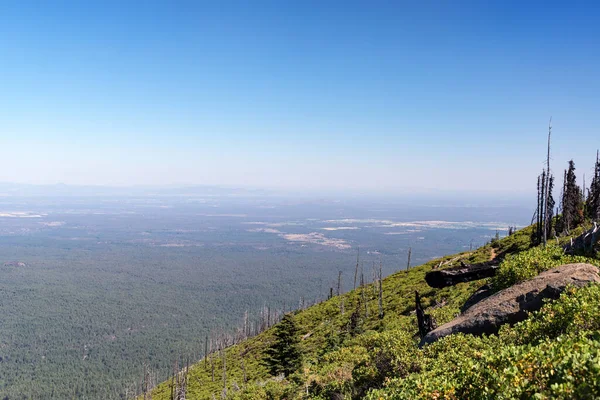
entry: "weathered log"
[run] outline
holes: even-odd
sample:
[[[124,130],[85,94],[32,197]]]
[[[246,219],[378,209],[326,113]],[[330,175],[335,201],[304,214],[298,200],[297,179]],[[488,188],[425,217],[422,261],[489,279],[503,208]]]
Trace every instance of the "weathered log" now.
[[[468,265],[461,262],[461,266],[440,270],[429,271],[425,276],[425,279],[429,286],[436,288],[441,288],[455,285],[462,282],[467,282],[477,280],[494,276],[498,267],[497,263],[488,262],[484,263]]]
[[[570,254],[574,254],[580,252],[592,252],[594,247],[600,239],[600,228],[595,221],[594,226],[574,239],[571,239],[570,243],[564,246],[565,253]]]
[[[416,313],[419,331],[420,338],[423,339],[428,333],[437,328],[437,324],[435,320],[432,316],[425,313],[420,301],[420,297],[418,291],[415,291],[416,309]]]

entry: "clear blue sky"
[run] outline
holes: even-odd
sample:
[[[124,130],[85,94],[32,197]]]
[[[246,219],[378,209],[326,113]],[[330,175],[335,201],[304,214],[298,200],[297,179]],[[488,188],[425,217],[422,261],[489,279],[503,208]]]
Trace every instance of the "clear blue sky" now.
[[[568,159],[574,158],[581,173],[590,173],[600,139],[600,3],[497,1],[365,2],[287,1],[262,2],[142,1],[16,1],[0,1],[0,182],[124,185],[137,184],[214,184],[321,190],[354,189],[392,193],[413,188],[435,188],[443,190],[533,190],[544,160],[545,138],[549,116],[554,116],[554,169],[560,177]]]

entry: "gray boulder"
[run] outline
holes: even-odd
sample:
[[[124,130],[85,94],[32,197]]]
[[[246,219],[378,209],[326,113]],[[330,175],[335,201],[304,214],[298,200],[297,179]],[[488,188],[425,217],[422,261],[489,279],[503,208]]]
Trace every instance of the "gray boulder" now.
[[[461,332],[477,335],[497,333],[502,324],[513,324],[525,320],[529,312],[538,310],[542,307],[544,299],[557,299],[568,285],[581,287],[591,282],[600,282],[599,269],[591,264],[580,264],[563,265],[544,272],[532,279],[512,286],[481,300],[468,308],[458,317],[430,332],[423,338],[420,345],[428,344],[448,335]]]

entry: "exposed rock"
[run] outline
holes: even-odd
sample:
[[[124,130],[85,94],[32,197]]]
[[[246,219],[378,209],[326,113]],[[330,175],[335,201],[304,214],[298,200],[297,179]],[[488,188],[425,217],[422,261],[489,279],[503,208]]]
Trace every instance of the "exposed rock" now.
[[[436,288],[441,288],[455,285],[459,283],[472,281],[494,276],[498,267],[497,263],[493,262],[488,262],[484,263],[471,265],[462,263],[460,267],[455,267],[442,270],[434,270],[427,273],[425,279],[429,286]]]
[[[462,314],[450,322],[445,324],[430,332],[422,339],[421,345],[433,342],[448,335],[461,332],[478,335],[497,333],[502,324],[513,324],[525,320],[529,312],[538,310],[542,307],[544,299],[557,299],[568,285],[581,287],[591,282],[600,282],[599,268],[589,264],[567,264],[544,272],[532,279],[505,289],[486,298],[474,304]]]
[[[470,296],[461,308],[461,313],[464,313],[468,309],[477,303],[490,296],[495,293],[492,288],[491,285],[487,284],[479,288],[475,293]]]

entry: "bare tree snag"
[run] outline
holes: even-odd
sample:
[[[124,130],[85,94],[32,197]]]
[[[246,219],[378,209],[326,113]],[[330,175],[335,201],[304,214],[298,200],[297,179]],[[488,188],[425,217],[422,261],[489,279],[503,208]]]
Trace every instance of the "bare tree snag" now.
[[[210,361],[211,366],[212,382],[216,381],[215,380],[215,367],[213,357],[212,345],[212,341],[211,339],[211,344]]]
[[[551,140],[552,120],[552,116],[549,121],[548,136],[547,157],[546,180],[545,185],[546,189],[544,205],[544,209],[543,232],[543,243],[545,247],[547,243],[547,237],[548,231],[547,227],[549,222],[548,207],[550,192],[550,146]]]
[[[208,335],[206,335],[205,340],[204,356],[205,362],[205,369],[208,369],[208,342],[209,340]]]
[[[417,321],[419,330],[419,334],[421,339],[431,331],[434,330],[437,326],[435,319],[431,316],[425,313],[423,308],[421,304],[420,297],[418,291],[415,291],[416,311]]]
[[[379,290],[379,298],[378,302],[379,308],[379,317],[381,320],[384,316],[383,305],[382,299],[383,295],[382,286],[382,263],[380,259],[378,278]]]
[[[357,259],[355,271],[354,278],[354,291],[356,288],[358,274],[359,264],[359,248],[357,248]]]
[[[223,392],[226,397],[227,394],[227,384],[226,386],[227,376],[226,357],[226,353],[222,346],[221,350],[223,369]]]

